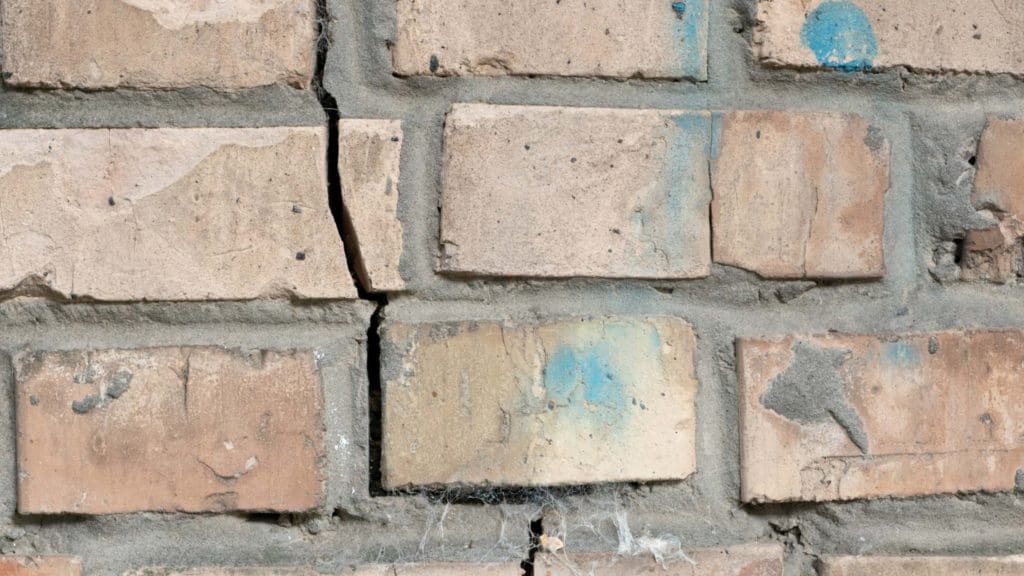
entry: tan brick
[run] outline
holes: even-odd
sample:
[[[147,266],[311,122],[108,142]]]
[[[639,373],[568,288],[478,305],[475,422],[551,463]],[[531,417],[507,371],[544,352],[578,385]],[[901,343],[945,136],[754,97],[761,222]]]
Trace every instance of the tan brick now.
[[[442,209],[440,271],[493,276],[689,278],[707,276],[710,267],[709,176],[710,116],[702,112],[471,105],[454,105],[446,124]]]
[[[533,75],[707,79],[707,40],[708,12],[705,0],[689,0],[676,4],[659,0],[619,0],[602,2],[530,0],[397,0],[398,32],[393,50],[394,68],[399,75]]]
[[[794,113],[778,111],[745,111],[723,115],[719,147],[712,171],[714,198],[712,205],[715,262],[744,268],[769,278],[870,278],[884,276],[883,240],[885,195],[889,187],[889,143],[878,131],[858,116],[829,113]]]
[[[693,361],[695,335],[684,321],[668,318],[601,318],[521,325],[471,321],[433,324],[388,324],[384,332],[384,416],[383,481],[389,489],[415,485],[550,485],[683,479],[695,469],[694,397],[697,389]]]
[[[339,167],[344,205],[356,242],[360,258],[358,270],[363,286],[372,292],[399,291],[406,288],[399,269],[403,248],[403,226],[398,217],[399,188],[402,133],[401,122],[389,120],[341,120],[339,124]]]
[[[1024,73],[1024,44],[1019,39],[1024,19],[1018,0],[990,0],[951,7],[945,0],[855,0],[760,0],[758,6],[758,24],[754,34],[755,53],[763,60],[776,65],[831,68],[843,70],[881,69],[904,66],[924,72]]]
[[[822,561],[823,576],[1012,576],[1024,574],[1024,556],[1011,556],[994,558],[978,557],[826,557]]]
[[[580,574],[591,576],[630,576],[644,574],[668,576],[783,576],[784,553],[781,546],[773,544],[759,545],[745,545],[726,548],[691,551],[686,552],[687,558],[667,559],[664,565],[650,556],[632,557],[609,554],[539,554],[535,573],[539,576],[576,576]]]
[[[962,261],[962,278],[966,280],[987,280],[1004,284],[1024,273],[1021,240],[1024,236],[1024,157],[1020,152],[1024,146],[1024,120],[991,119],[982,135],[978,151],[977,175],[972,201],[973,205],[994,222],[991,228],[971,231],[967,234]]]
[[[163,567],[149,567],[125,572],[122,576],[321,576],[321,573],[310,567],[201,567],[182,569],[178,569]]]
[[[100,89],[127,87],[152,89],[200,86],[227,89],[243,88],[282,83],[308,88],[314,71],[317,28],[315,0],[225,0],[198,2],[191,0],[4,0],[0,5],[4,56],[3,69],[9,84],[38,87]]]
[[[523,572],[519,563],[508,563],[504,564],[492,563],[423,563],[421,564],[399,564],[387,566],[383,565],[358,567],[354,568],[352,572],[342,572],[354,576],[499,576],[521,576]]]
[[[1024,481],[1024,390],[1019,385],[1024,359],[1024,333],[1013,331],[967,331],[880,337],[840,335],[738,340],[738,366],[742,395],[740,411],[742,438],[742,497],[744,501],[839,500],[893,496],[897,497],[973,491],[1012,491]]]
[[[81,576],[81,564],[78,558],[58,556],[0,556],[0,573],[4,576]]]
[[[311,351],[230,351],[219,348],[196,347],[25,353],[16,358],[19,485],[19,511],[24,514],[47,513],[106,514],[140,511],[304,511],[318,506],[324,500],[320,461],[324,457],[321,383]]]
[[[0,291],[15,289],[110,301],[247,299],[273,297],[330,299],[356,297],[345,262],[344,250],[328,206],[326,175],[326,128],[265,128],[243,129],[15,130],[0,131],[0,254]]]

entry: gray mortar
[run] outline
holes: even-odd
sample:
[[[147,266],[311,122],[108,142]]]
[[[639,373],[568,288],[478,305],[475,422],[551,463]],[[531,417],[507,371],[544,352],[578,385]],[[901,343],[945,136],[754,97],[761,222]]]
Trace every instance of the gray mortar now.
[[[850,440],[864,453],[868,452],[869,444],[862,421],[846,398],[846,382],[842,372],[843,364],[852,356],[850,351],[817,347],[804,341],[797,341],[793,348],[793,360],[780,375],[769,382],[768,388],[760,399],[761,404],[789,420],[805,423],[817,423],[833,421],[843,428]]]
[[[0,548],[4,553],[47,552],[82,555],[86,574],[111,575],[148,565],[193,566],[309,565],[327,574],[357,562],[432,559],[477,561],[525,558],[529,520],[543,514],[547,532],[563,529],[568,551],[616,551],[624,517],[632,534],[674,538],[685,548],[778,539],[791,547],[787,575],[814,574],[813,559],[827,553],[922,554],[1024,554],[1024,501],[1019,494],[974,494],[842,503],[750,506],[739,502],[739,438],[734,346],[735,337],[828,332],[891,333],[963,328],[1024,326],[1024,305],[1016,287],[953,283],[948,266],[936,266],[936,251],[982,223],[968,201],[974,169],[968,164],[987,115],[1018,116],[1024,108],[1024,81],[1008,76],[923,75],[904,70],[865,74],[815,73],[760,67],[750,56],[753,0],[710,2],[709,81],[705,83],[554,78],[395,78],[386,43],[394,37],[394,3],[389,1],[328,0],[332,43],[323,83],[337,100],[342,118],[398,118],[405,128],[399,213],[405,227],[402,269],[412,294],[391,296],[386,321],[429,322],[481,319],[524,321],[609,314],[674,315],[688,320],[698,332],[697,472],[684,483],[587,487],[572,491],[534,491],[512,504],[445,503],[445,495],[369,495],[366,331],[373,304],[264,302],[57,304],[41,299],[21,299],[0,305],[0,419],[9,424],[0,428]],[[715,110],[767,108],[850,111],[865,115],[892,145],[891,189],[886,200],[886,278],[878,283],[771,282],[732,267],[714,266],[709,279],[673,282],[451,278],[435,274],[443,115],[453,102]],[[314,348],[320,352],[326,402],[328,505],[304,516],[141,514],[95,517],[17,515],[13,371],[8,355],[19,351],[189,344],[252,348]],[[325,116],[312,91],[268,88],[231,93],[197,90],[162,92],[116,91],[95,93],[0,90],[0,128],[324,125]]]

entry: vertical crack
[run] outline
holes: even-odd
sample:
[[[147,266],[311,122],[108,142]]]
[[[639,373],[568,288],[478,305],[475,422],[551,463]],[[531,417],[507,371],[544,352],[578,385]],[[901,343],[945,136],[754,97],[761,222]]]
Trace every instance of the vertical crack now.
[[[375,303],[376,308],[371,318],[367,332],[366,349],[368,392],[369,491],[372,496],[383,495],[381,462],[382,454],[382,394],[381,371],[381,345],[379,329],[387,299],[387,295],[370,293],[362,284],[358,273],[360,260],[357,240],[352,222],[343,201],[341,176],[338,165],[340,148],[339,133],[340,112],[337,100],[325,87],[325,73],[331,39],[330,26],[330,16],[326,0],[317,0],[318,35],[316,68],[313,82],[320,103],[328,120],[328,136],[327,161],[329,206],[339,234],[343,241],[347,266],[359,299]]]

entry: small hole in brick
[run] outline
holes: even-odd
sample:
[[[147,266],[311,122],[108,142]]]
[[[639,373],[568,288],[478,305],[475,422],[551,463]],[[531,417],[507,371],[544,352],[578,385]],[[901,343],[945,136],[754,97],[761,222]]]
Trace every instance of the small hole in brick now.
[[[303,251],[299,251],[301,252],[297,252],[295,256],[296,260],[300,261],[304,261],[306,258],[306,253]]]

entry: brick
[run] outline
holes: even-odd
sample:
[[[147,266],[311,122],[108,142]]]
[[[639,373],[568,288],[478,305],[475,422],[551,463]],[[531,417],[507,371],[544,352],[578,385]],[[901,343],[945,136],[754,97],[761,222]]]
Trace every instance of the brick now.
[[[523,572],[519,563],[508,563],[504,564],[492,563],[423,563],[421,564],[400,564],[387,566],[383,565],[357,567],[351,572],[342,572],[354,576],[474,576],[478,575],[487,576],[521,576]]]
[[[972,576],[1010,576],[1024,574],[1024,556],[1011,556],[994,558],[980,557],[857,557],[827,556],[822,559],[822,576],[960,576],[968,574]]]
[[[120,87],[155,89],[200,86],[223,89],[237,89],[281,83],[308,88],[314,71],[317,30],[315,0],[219,0],[215,2],[196,2],[189,0],[3,0],[1,11],[5,82],[19,86],[58,88],[109,89]]]
[[[399,270],[403,247],[403,227],[398,215],[401,148],[403,135],[400,121],[384,120],[340,120],[339,125],[339,167],[344,205],[359,254],[359,264],[357,271],[364,286],[371,292],[401,291],[406,287]]]
[[[967,331],[891,336],[832,335],[808,337],[797,336],[763,339],[740,339],[737,345],[741,400],[742,497],[744,501],[814,501],[913,496],[948,493],[1013,491],[1024,479],[1024,392],[1019,385],[1024,357],[1024,333],[1015,331]]]
[[[393,50],[394,70],[401,75],[537,75],[633,78],[707,79],[707,43],[708,13],[706,0],[690,0],[674,3],[657,0],[638,0],[590,3],[579,0],[552,2],[545,0],[397,0],[398,32]]]
[[[33,557],[23,556],[0,556],[0,574],[7,576],[81,576],[81,564],[78,558],[58,556],[37,556]]]
[[[208,347],[46,352],[25,353],[16,358],[19,485],[19,511],[24,514],[45,513],[106,514],[145,511],[218,512],[231,511],[306,511],[323,502],[321,461],[324,456],[321,383],[311,351],[242,351]]]
[[[734,546],[728,548],[691,551],[686,552],[692,563],[683,558],[667,560],[664,564],[650,556],[632,557],[613,554],[538,554],[538,568],[534,572],[539,576],[575,576],[581,574],[592,576],[630,576],[642,574],[669,576],[783,576],[784,553],[781,546],[771,544]]]
[[[474,321],[428,324],[387,323],[383,336],[383,388],[384,396],[383,481],[387,488],[452,484],[509,486],[581,484],[624,481],[678,480],[688,477],[695,469],[694,399],[697,387],[693,362],[695,335],[684,321],[668,318],[602,318],[519,325]]]
[[[710,270],[709,187],[708,164],[711,121],[708,114],[698,112],[472,105],[455,105],[446,121],[442,207],[440,270],[444,272],[492,276],[648,278],[689,278],[706,276]]]
[[[885,195],[889,187],[889,144],[880,132],[859,116],[829,113],[794,113],[778,111],[744,111],[725,114],[721,120],[720,141],[712,172],[713,197],[712,208],[714,258],[716,262],[751,270],[766,278],[811,278],[832,279],[873,278],[885,275],[883,248]]]
[[[952,8],[943,0],[906,0],[899,2],[882,0],[760,0],[758,6],[758,23],[754,35],[755,54],[763,61],[776,65],[849,71],[906,67],[922,72],[1024,73],[1024,45],[1018,40],[1024,20],[1017,0],[990,0]]]
[[[240,129],[0,130],[0,228],[4,229],[0,247],[0,291],[42,292],[107,301],[162,300],[215,300],[269,298],[317,299],[350,298],[357,296],[345,263],[344,249],[328,206],[326,174],[326,128],[264,128]]]
[[[973,206],[991,219],[993,225],[986,229],[968,231],[961,260],[963,280],[987,280],[999,283],[1006,283],[1024,275],[1022,245],[1021,241],[1024,236],[1024,157],[1019,153],[1024,146],[1024,120],[991,119],[981,137],[977,158],[977,173],[972,200]]]

